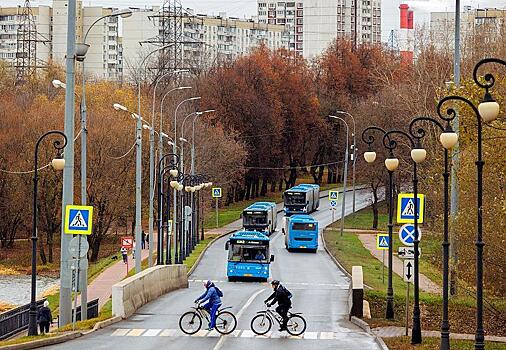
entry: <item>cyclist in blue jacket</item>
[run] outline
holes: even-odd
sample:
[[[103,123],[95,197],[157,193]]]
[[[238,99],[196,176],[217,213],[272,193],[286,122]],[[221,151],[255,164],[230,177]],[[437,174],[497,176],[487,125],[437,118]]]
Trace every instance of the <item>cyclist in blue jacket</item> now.
[[[203,303],[208,301],[203,307],[209,312],[210,316],[210,321],[209,325],[208,330],[214,329],[216,322],[216,313],[220,306],[222,305],[221,298],[223,294],[219,288],[215,286],[212,281],[209,280],[203,284],[206,290],[202,295],[195,300],[195,303]]]

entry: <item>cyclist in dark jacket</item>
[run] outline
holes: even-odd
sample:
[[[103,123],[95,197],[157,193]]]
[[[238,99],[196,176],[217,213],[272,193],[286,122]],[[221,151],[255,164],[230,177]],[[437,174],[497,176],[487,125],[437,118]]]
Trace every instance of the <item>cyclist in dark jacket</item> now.
[[[278,280],[274,280],[270,283],[274,291],[269,298],[264,301],[268,306],[273,306],[277,301],[278,305],[276,310],[283,320],[282,324],[279,331],[283,331],[287,329],[288,315],[288,311],[291,307],[292,304],[291,299],[292,295],[286,288],[282,286]]]
[[[211,318],[209,325],[208,330],[212,330],[215,326],[216,322],[216,315],[217,311],[222,304],[221,299],[223,295],[219,289],[215,286],[213,282],[208,280],[204,285],[206,291],[199,297],[194,301],[202,303],[208,301],[203,307],[209,312]]]

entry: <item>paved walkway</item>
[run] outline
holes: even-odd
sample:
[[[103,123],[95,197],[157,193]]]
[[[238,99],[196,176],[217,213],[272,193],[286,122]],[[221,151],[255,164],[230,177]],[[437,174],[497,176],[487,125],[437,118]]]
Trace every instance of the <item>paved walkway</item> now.
[[[373,256],[382,262],[383,260],[383,252],[376,249],[376,235],[372,234],[359,234],[358,236],[365,248],[369,250]],[[439,286],[424,275],[420,273],[419,277],[419,281],[420,289],[426,292],[437,294],[441,294],[443,290]],[[393,258],[393,271],[398,275],[402,277],[403,275],[403,261],[394,255]],[[387,266],[389,260],[385,259],[385,265]]]
[[[99,299],[99,309],[101,309],[108,301],[112,294],[112,286],[122,280],[127,276],[126,265],[120,256],[117,262],[106,269],[93,280],[88,286],[88,302],[97,298]],[[128,267],[130,271],[135,268],[135,261],[130,254],[128,257]],[[142,260],[146,259],[149,255],[149,250],[145,248],[142,252]],[[78,305],[80,305],[80,297],[78,297]]]
[[[382,338],[397,337],[405,336],[405,328],[403,327],[387,326],[389,327],[381,327],[372,329],[373,333]],[[474,340],[475,336],[474,334],[466,334],[450,333],[451,339]],[[492,336],[487,336],[484,338],[488,341],[499,342],[506,343],[506,337]],[[440,331],[422,331],[422,336],[427,337],[440,337],[441,335]],[[409,335],[411,335],[411,329],[409,329]]]

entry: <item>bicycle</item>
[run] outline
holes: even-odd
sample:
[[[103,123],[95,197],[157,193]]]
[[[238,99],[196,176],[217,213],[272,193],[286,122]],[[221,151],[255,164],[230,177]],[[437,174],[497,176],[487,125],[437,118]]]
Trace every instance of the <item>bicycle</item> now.
[[[271,310],[269,306],[266,306],[266,310],[261,311],[257,312],[257,315],[252,319],[251,324],[251,328],[254,333],[258,335],[263,335],[270,331],[272,326],[275,319],[281,327],[283,321],[280,315],[275,312]],[[291,335],[295,336],[299,336],[305,332],[307,325],[305,319],[302,317],[302,313],[294,313],[288,312],[287,332]]]
[[[192,307],[193,311],[188,311],[181,316],[179,320],[179,326],[182,332],[189,335],[193,335],[201,329],[204,318],[209,324],[210,320],[210,313],[199,303],[196,307]],[[219,308],[217,312],[215,330],[221,334],[226,335],[232,333],[235,329],[237,325],[237,321],[235,315],[229,311],[225,310],[233,308],[231,307]]]

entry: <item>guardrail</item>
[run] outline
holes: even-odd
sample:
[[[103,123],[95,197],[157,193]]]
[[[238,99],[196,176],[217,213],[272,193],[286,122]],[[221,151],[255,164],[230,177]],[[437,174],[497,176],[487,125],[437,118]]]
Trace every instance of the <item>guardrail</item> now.
[[[6,339],[24,330],[28,329],[29,317],[29,312],[30,304],[24,305],[0,314],[0,340]],[[43,304],[46,299],[41,300],[37,301],[37,309],[41,308]]]
[[[92,300],[87,304],[87,319],[90,319],[95,318],[99,316],[99,298]],[[81,306],[77,306],[77,315],[76,321],[81,321]],[[73,321],[74,314],[74,310],[72,310],[72,319]],[[59,315],[58,318],[58,326],[60,325],[59,320]]]

